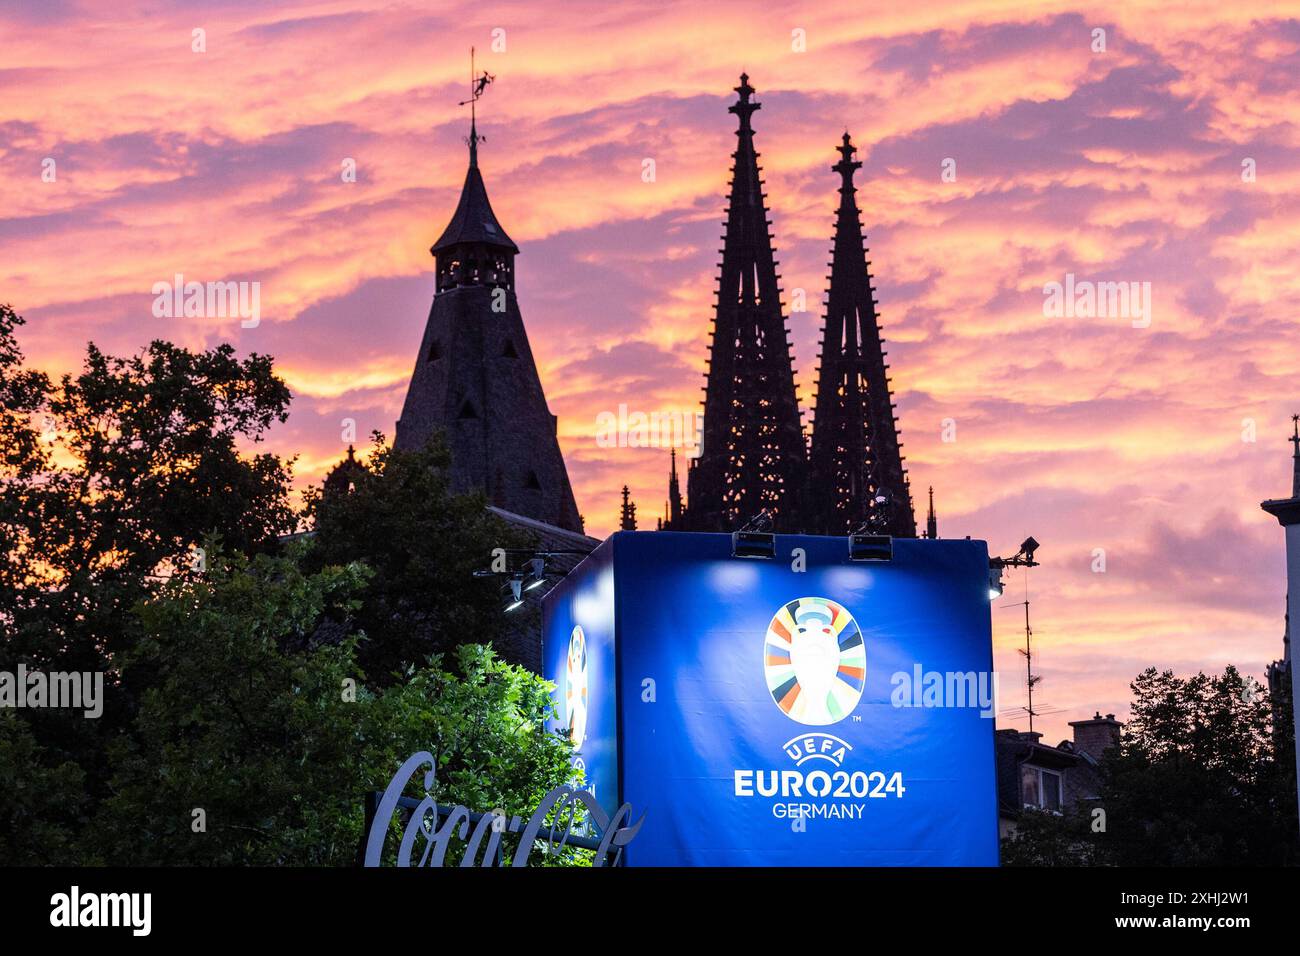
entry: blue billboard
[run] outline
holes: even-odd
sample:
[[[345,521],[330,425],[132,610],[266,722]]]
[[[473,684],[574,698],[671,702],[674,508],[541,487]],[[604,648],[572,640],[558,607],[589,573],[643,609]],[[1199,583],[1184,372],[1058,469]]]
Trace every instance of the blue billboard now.
[[[615,577],[612,548],[606,543],[548,593],[543,605],[543,674],[556,684],[558,723],[551,727],[571,738],[575,748],[574,764],[583,772],[583,789],[589,789],[611,816],[618,808],[617,691],[615,644]]]
[[[777,536],[774,558],[735,558],[730,535],[622,532],[609,539],[546,598],[543,650],[547,677],[556,682],[562,723],[573,725],[575,691],[588,695],[580,756],[607,811],[626,801],[646,822],[625,857],[629,865],[996,865],[998,850],[987,549],[982,541],[896,540],[888,561],[852,561],[846,537]],[[572,661],[578,629],[588,660],[582,673]]]

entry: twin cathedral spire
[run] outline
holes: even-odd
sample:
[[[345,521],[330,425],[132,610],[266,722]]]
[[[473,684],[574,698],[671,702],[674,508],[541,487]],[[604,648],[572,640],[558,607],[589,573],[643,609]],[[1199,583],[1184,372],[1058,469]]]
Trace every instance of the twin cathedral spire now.
[[[777,531],[843,535],[865,526],[898,537],[916,537],[916,524],[890,387],[853,177],[860,165],[847,131],[838,148],[842,159],[830,169],[841,177],[811,436],[806,441],[797,400],[790,338],[780,300],[780,284],[751,118],[760,107],[744,73],[729,111],[739,118],[705,392],[701,454],[687,469],[687,503],[681,504],[674,454],[665,530],[733,532],[765,512]],[[937,534],[931,507],[926,536]]]

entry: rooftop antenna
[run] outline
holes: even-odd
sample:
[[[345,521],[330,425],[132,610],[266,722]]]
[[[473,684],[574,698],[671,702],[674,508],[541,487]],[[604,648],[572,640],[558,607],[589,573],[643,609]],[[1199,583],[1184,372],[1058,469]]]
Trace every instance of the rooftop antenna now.
[[[1289,440],[1293,443],[1295,450],[1293,455],[1296,465],[1293,476],[1293,487],[1292,498],[1300,497],[1300,414],[1293,414],[1292,418],[1294,430],[1293,435]]]
[[[1033,688],[1041,679],[1041,675],[1035,675],[1032,670],[1032,631],[1029,612],[1030,604],[1028,593],[1028,578],[1026,570],[1025,585],[1025,601],[1001,606],[1012,607],[1023,606],[1025,615],[1025,648],[1017,651],[1025,657],[1026,666],[1027,705],[1024,709],[1028,716],[1029,724],[1029,733],[1033,733],[1033,721],[1035,716],[1044,715],[1050,711],[1035,711],[1033,704]],[[1039,566],[1034,556],[1040,544],[1031,536],[1022,543],[1018,552],[1010,558],[997,557],[989,559],[991,574],[997,577],[997,587],[991,594],[994,598],[1001,590],[1001,572],[1008,567],[1022,567],[1027,568]]]
[[[1032,673],[1032,647],[1031,643],[1032,633],[1029,610],[1030,602],[1026,593],[1026,599],[1022,602],[1005,605],[1001,607],[1014,607],[1023,606],[1025,617],[1025,648],[1017,651],[1025,658],[1026,666],[1027,706],[1025,710],[1028,716],[1030,735],[1034,732],[1033,721],[1040,713],[1033,708],[1033,687],[1043,678]]]

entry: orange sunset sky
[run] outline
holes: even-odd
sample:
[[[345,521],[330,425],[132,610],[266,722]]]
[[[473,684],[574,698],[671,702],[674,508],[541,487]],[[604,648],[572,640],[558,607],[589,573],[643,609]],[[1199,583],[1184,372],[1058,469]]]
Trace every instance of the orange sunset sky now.
[[[0,15],[0,296],[29,320],[19,338],[32,364],[56,373],[78,368],[88,339],[110,352],[132,353],[154,338],[272,354],[295,396],[291,418],[270,439],[306,485],[343,455],[342,420],[392,435],[433,292],[429,247],[451,215],[464,173],[468,48],[497,79],[480,105],[481,164],[497,215],[519,246],[518,297],[588,531],[611,532],[625,482],[650,528],[665,499],[668,450],[598,447],[596,417],[625,403],[633,410],[693,412],[699,405],[735,121],[726,109],[743,68],[764,104],[755,118],[787,308],[802,288],[808,311],[789,313],[802,406],[809,407],[837,184],[834,146],[847,128],[865,164],[857,183],[917,509],[935,486],[941,536],[984,537],[1002,555],[1033,533],[1044,565],[1030,573],[1040,704],[1049,743],[1070,735],[1065,721],[1127,708],[1129,680],[1150,663],[1185,673],[1234,663],[1257,678],[1281,650],[1285,584],[1282,531],[1257,503],[1290,492],[1290,413],[1300,409],[1296,324],[1300,314],[1300,2],[1010,3],[493,2],[6,0]],[[154,318],[150,288],[179,272],[188,279],[260,281],[261,325],[245,330],[235,318]],[[1147,329],[1124,318],[1045,318],[1043,286],[1066,277],[1151,283],[1153,310]],[[992,616],[1004,706],[1023,704],[1022,615],[1025,575],[1017,571]],[[340,176],[346,159],[356,161],[356,183]]]

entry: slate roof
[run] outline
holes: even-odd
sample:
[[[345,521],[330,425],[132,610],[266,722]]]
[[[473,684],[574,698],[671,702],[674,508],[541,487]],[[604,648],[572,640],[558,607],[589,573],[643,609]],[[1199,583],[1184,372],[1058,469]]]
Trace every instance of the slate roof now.
[[[450,222],[440,237],[431,248],[431,253],[435,255],[452,246],[469,243],[493,245],[517,254],[519,250],[503,229],[494,214],[487,195],[484,181],[476,163],[470,163],[457,207]]]

